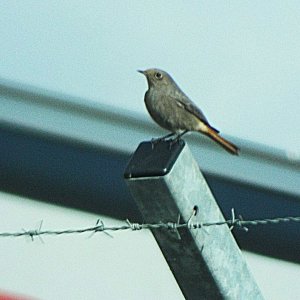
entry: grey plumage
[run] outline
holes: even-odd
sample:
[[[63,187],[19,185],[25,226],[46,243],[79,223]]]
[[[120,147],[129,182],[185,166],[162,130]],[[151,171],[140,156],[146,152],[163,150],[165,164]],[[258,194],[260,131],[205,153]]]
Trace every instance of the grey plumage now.
[[[203,113],[185,94],[179,87],[169,74],[159,69],[149,69],[144,71],[138,71],[146,76],[148,83],[148,89],[144,98],[146,107],[153,120],[159,125],[175,134],[188,131],[198,131],[208,136],[218,143],[228,151],[233,154],[238,154],[238,148],[233,144],[221,137],[218,130],[211,126]]]

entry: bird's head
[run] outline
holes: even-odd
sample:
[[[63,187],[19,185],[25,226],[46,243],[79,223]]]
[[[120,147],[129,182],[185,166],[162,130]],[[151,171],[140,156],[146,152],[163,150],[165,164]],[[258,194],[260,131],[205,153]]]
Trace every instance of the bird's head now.
[[[164,71],[159,69],[153,68],[154,69],[149,69],[142,71],[143,70],[138,70],[138,71],[146,76],[148,82],[149,88],[154,87],[159,87],[166,88],[167,86],[171,86],[175,84],[174,80],[172,78],[168,73]]]

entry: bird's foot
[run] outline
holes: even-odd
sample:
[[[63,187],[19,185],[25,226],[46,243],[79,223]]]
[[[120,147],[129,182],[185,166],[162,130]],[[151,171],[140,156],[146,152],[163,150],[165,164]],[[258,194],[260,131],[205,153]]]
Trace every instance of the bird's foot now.
[[[154,149],[155,145],[161,142],[167,141],[170,140],[172,141],[172,138],[170,138],[176,134],[177,133],[171,133],[167,135],[159,138],[153,138],[151,139],[152,149]]]
[[[180,142],[183,135],[187,133],[188,131],[189,130],[184,130],[183,132],[176,134],[176,136],[172,139],[170,141],[169,148],[171,149],[174,144],[175,146],[175,144]]]
[[[165,136],[158,138],[154,138],[151,140],[152,148],[153,150],[155,146],[155,145],[161,142],[165,142],[168,141],[169,143],[169,148],[171,151],[172,146],[176,144],[177,143],[179,143],[183,135],[187,133],[188,131],[189,130],[185,130],[179,133],[173,132]]]
[[[171,149],[175,144],[180,143],[181,139],[182,138],[179,136],[173,137],[175,138],[169,140],[169,150],[171,150]]]

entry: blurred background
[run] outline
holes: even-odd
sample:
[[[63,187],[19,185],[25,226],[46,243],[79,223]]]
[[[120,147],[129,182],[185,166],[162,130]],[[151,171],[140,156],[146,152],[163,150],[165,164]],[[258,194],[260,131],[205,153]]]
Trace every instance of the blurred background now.
[[[108,222],[119,223],[127,217],[138,218],[138,213],[122,180],[122,172],[129,158],[140,142],[167,133],[152,123],[145,109],[143,99],[147,86],[146,79],[135,70],[157,67],[169,72],[182,89],[204,112],[211,124],[238,144],[242,148],[241,159],[230,157],[204,138],[192,135],[187,139],[215,194],[225,214],[233,206],[249,218],[300,215],[300,54],[300,3],[296,1],[172,1],[28,1],[1,1],[0,6],[0,70],[1,188],[0,205],[2,214],[0,231],[12,231],[34,226],[42,219],[51,227],[61,227],[93,225],[100,214]],[[102,235],[86,240],[83,236],[51,238],[44,244],[36,240],[31,244],[22,239],[0,239],[2,276],[0,274],[0,289],[7,293],[21,294],[38,299],[64,298],[69,299],[140,299],[184,299],[153,238],[148,232],[117,233],[114,239]],[[300,292],[300,263],[299,225],[272,227],[259,237],[259,229],[247,238],[243,233],[240,242],[251,269],[266,299],[295,299]],[[266,247],[269,243],[279,251],[275,253]],[[149,266],[148,261],[157,262]]]

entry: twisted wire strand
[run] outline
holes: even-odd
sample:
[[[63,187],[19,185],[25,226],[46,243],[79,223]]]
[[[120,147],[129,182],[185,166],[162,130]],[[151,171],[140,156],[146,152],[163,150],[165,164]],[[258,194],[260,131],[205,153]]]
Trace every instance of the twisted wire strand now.
[[[205,222],[207,223],[192,222],[192,216],[187,223],[179,223],[179,218],[177,222],[157,223],[149,223],[143,224],[137,223],[133,223],[126,219],[126,225],[116,226],[107,226],[99,219],[97,220],[96,225],[89,227],[76,229],[54,230],[42,230],[42,221],[38,229],[30,230],[24,230],[17,232],[0,232],[0,237],[16,237],[27,236],[32,239],[37,236],[48,235],[63,235],[78,234],[89,233],[94,234],[99,232],[103,232],[108,234],[109,231],[119,231],[130,230],[134,231],[148,229],[163,229],[176,231],[180,228],[197,229],[212,226],[217,226],[228,225],[232,229],[237,227],[248,231],[248,228],[245,226],[254,226],[263,225],[284,223],[291,222],[300,222],[300,217],[292,217],[294,216],[261,219],[249,220],[244,220],[240,217],[235,219],[234,210],[232,210],[232,219],[223,221],[215,222]]]

